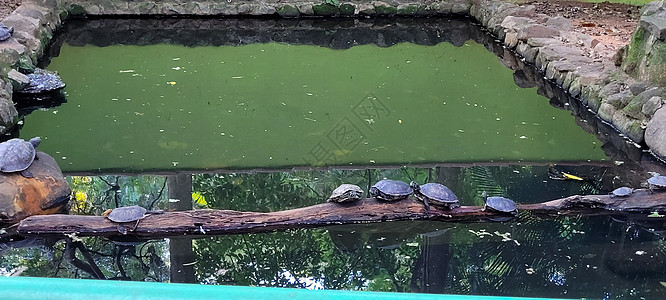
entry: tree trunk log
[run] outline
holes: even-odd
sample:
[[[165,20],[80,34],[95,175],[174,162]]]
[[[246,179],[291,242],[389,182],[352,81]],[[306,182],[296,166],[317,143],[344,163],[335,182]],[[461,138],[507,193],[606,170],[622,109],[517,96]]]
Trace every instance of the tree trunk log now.
[[[269,213],[203,209],[150,215],[141,220],[135,230],[131,231],[136,222],[117,224],[101,216],[55,215],[33,216],[21,221],[17,230],[21,235],[51,234],[67,234],[74,233],[79,236],[120,236],[118,226],[125,226],[130,236],[159,238],[164,237],[188,235],[213,235],[255,233],[289,229],[310,228],[332,225],[369,223],[404,220],[426,220],[452,222],[481,222],[511,220],[511,215],[482,209],[478,206],[464,206],[451,210],[441,210],[433,205],[427,214],[422,203],[411,199],[394,202],[384,202],[369,198],[348,204],[324,203],[306,207]],[[618,197],[607,195],[572,196],[543,203],[518,205],[519,211],[542,215],[622,215],[649,214],[655,212],[666,212],[666,193],[652,193],[647,190],[638,190],[628,197]]]

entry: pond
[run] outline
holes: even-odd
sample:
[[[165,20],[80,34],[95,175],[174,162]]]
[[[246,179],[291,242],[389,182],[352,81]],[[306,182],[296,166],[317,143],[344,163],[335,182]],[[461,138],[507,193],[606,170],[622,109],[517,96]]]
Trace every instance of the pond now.
[[[104,20],[71,21],[54,41],[46,68],[57,71],[67,83],[63,105],[47,108],[26,107],[20,137],[42,136],[41,149],[56,158],[73,190],[71,214],[99,215],[108,208],[131,205],[173,210],[205,208],[268,212],[303,207],[323,202],[340,183],[358,184],[367,192],[371,184],[384,178],[445,184],[455,192],[463,205],[483,205],[482,192],[506,196],[521,204],[543,202],[576,194],[606,194],[620,186],[642,187],[651,170],[664,173],[663,165],[644,155],[637,145],[629,144],[566,95],[544,81],[528,67],[516,69],[520,62],[467,19],[236,20],[226,19]],[[666,247],[663,224],[609,216],[573,216],[548,218],[521,211],[518,220],[504,223],[461,223],[408,221],[289,230],[270,233],[135,241],[69,237],[0,238],[0,274],[9,275],[262,286],[425,293],[611,299],[654,299],[666,294]],[[585,180],[554,180],[549,176],[550,162],[559,170],[579,176]]]
[[[296,166],[346,166],[424,164],[452,162],[574,162],[607,160],[599,141],[576,125],[569,111],[553,109],[534,88],[519,88],[514,82],[513,73],[473,38],[477,29],[466,20],[428,20],[431,24],[369,23],[350,30],[343,27],[304,29],[302,24],[278,26],[281,31],[300,30],[286,38],[288,44],[279,39],[265,41],[255,37],[264,31],[229,36],[227,31],[214,31],[203,36],[220,36],[216,44],[190,46],[188,42],[164,44],[133,45],[142,41],[143,33],[130,33],[137,41],[98,46],[97,39],[65,41],[47,68],[58,72],[66,83],[67,103],[50,110],[36,111],[26,117],[20,136],[43,136],[42,150],[54,155],[64,172],[123,172],[276,168],[284,169]],[[412,33],[423,28],[424,41],[395,39]],[[343,49],[329,48],[334,41],[347,47]],[[273,23],[254,25],[268,31]],[[204,27],[226,28],[228,22]],[[323,38],[327,45],[310,45]],[[184,30],[172,32],[174,36],[188,34]],[[308,41],[301,30],[313,36]],[[153,28],[144,24],[131,27]]]

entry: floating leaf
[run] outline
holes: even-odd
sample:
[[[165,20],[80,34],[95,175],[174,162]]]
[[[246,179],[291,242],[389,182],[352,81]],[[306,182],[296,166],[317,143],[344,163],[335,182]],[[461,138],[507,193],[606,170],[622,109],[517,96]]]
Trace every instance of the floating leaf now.
[[[657,211],[653,212],[646,217],[651,218],[660,218],[665,216],[658,213],[660,212],[655,212]]]

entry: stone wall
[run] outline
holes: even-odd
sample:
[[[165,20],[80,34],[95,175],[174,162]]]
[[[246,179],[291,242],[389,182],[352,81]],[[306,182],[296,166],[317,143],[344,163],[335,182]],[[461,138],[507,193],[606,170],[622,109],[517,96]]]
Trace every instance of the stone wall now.
[[[468,0],[425,1],[403,0],[387,0],[383,1],[359,0],[340,1],[336,0],[307,1],[301,0],[261,0],[202,0],[194,1],[136,0],[130,1],[108,0],[64,0],[64,4],[68,11],[73,14],[102,15],[231,15],[250,15],[254,16],[277,15],[284,17],[317,16],[388,15],[422,15],[455,14],[467,14],[472,3]]]
[[[631,44],[625,49],[621,66],[625,72],[637,80],[634,89],[642,92],[623,107],[621,103],[616,108],[626,112],[629,117],[641,119],[641,126],[645,128],[644,139],[651,151],[662,158],[666,157],[666,108],[662,108],[666,94],[666,1],[649,2],[643,9],[637,30],[633,34]]]
[[[662,44],[665,35],[661,29],[666,21],[663,1],[647,4],[629,49],[618,55],[591,37],[572,31],[573,25],[568,19],[537,14],[533,6],[522,6],[499,0],[442,0],[438,1],[390,0],[380,1],[358,0],[321,0],[316,2],[297,0],[202,0],[196,1],[148,0],[24,0],[24,4],[15,12],[3,20],[4,24],[15,28],[14,36],[8,41],[0,43],[0,65],[2,69],[2,78],[6,79],[10,70],[30,71],[43,52],[54,31],[64,18],[75,15],[112,16],[183,15],[239,15],[296,17],[305,16],[368,16],[389,15],[433,16],[452,14],[468,14],[477,20],[510,49],[522,56],[525,62],[531,64],[547,78],[578,99],[603,120],[613,126],[637,146],[644,143],[658,156],[666,157],[666,130],[666,121],[663,125],[660,119],[666,119],[666,109],[661,109],[664,90],[661,86],[666,83],[665,68],[666,47]],[[0,130],[16,123],[16,111],[12,110],[10,85],[0,82]]]
[[[0,133],[4,133],[16,125],[18,121],[18,113],[12,101],[13,87],[11,79],[12,70],[18,70],[24,73],[33,71],[38,60],[44,52],[55,31],[61,24],[64,10],[59,0],[30,0],[25,2],[11,14],[2,20],[3,24],[14,28],[14,32],[9,40],[0,43]]]

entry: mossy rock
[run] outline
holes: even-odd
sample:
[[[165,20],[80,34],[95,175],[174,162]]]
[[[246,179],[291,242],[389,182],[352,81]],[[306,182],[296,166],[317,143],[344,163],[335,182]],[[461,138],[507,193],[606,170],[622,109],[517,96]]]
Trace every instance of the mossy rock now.
[[[36,67],[35,66],[32,61],[28,56],[24,55],[19,58],[19,60],[17,66],[19,70],[23,73],[32,73],[34,72]]]
[[[412,5],[408,5],[408,6],[400,8],[397,9],[397,14],[402,15],[415,15],[419,14],[419,13],[422,8],[421,6]]]
[[[281,17],[288,18],[293,18],[298,17],[300,16],[300,12],[297,8],[290,5],[286,5],[276,9],[276,11]]]
[[[79,5],[75,4],[71,4],[67,9],[69,15],[74,16],[79,16],[84,15],[87,13],[83,7]]]
[[[336,6],[331,4],[326,3],[322,4],[313,6],[313,10],[315,15],[322,16],[334,16],[340,14],[340,9]]]
[[[654,96],[663,96],[664,90],[661,88],[651,88],[639,94],[632,99],[622,110],[625,114],[635,119],[641,119],[645,118],[642,112],[643,106],[648,100]]]
[[[377,15],[395,15],[398,11],[399,10],[395,7],[390,6],[378,5],[380,6],[375,6],[375,11]]]
[[[350,16],[354,15],[355,13],[355,9],[356,9],[354,5],[347,3],[340,5],[339,8],[341,15]]]

